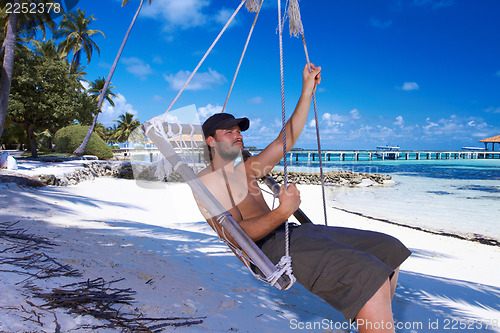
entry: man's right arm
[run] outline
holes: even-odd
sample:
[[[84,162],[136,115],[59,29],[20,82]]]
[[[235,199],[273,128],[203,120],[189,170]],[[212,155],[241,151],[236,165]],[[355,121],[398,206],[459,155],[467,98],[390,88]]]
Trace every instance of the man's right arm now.
[[[295,184],[290,184],[286,189],[284,185],[280,188],[279,199],[280,204],[277,208],[262,215],[253,218],[249,218],[237,221],[252,240],[256,242],[265,237],[282,224],[299,208],[301,202],[299,190],[296,188]]]
[[[286,147],[288,152],[294,146],[302,131],[306,122],[310,106],[311,100],[317,84],[321,83],[321,67],[315,67],[314,64],[306,64],[303,73],[303,85],[301,95],[294,111],[291,117],[287,122],[285,127],[286,137]],[[248,162],[257,178],[261,178],[265,175],[270,172],[273,167],[283,158],[283,131],[281,131],[278,137],[265,148],[262,152],[247,159]]]
[[[296,188],[295,184],[290,184],[286,189],[283,185],[280,189],[279,198],[279,206],[273,210],[258,216],[249,218],[243,218],[235,207],[228,209],[228,211],[234,219],[254,242],[256,242],[265,237],[283,223],[298,209],[301,202],[299,190]],[[203,204],[195,194],[194,196],[200,210],[207,221],[215,230],[220,236],[224,232],[205,208]],[[215,193],[212,192],[216,198],[219,202],[222,198]],[[234,241],[228,234],[224,235],[232,242],[234,243]]]

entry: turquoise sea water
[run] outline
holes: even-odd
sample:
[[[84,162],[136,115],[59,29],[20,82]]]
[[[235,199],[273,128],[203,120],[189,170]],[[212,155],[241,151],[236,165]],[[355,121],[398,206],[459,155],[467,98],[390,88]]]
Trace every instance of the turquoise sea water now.
[[[323,162],[324,171],[347,170],[362,172],[389,174],[395,182],[393,186],[385,187],[345,188],[346,187],[327,186],[327,202],[331,206],[373,217],[411,226],[439,232],[445,232],[467,237],[482,237],[500,241],[500,159],[475,159],[473,160],[367,161],[353,162]],[[319,162],[299,162],[288,163],[289,171],[319,172]],[[336,223],[329,220],[329,224]]]

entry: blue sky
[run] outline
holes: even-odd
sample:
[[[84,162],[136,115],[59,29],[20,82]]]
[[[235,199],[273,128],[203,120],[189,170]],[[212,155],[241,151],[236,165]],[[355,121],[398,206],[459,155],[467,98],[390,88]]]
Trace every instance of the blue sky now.
[[[312,62],[322,67],[322,82],[316,94],[322,147],[326,149],[372,149],[379,145],[400,145],[402,149],[459,149],[463,146],[483,146],[478,140],[500,134],[500,0],[467,0],[301,0],[300,5],[308,51]],[[124,112],[134,113],[141,122],[164,113],[187,76],[194,68],[240,1],[218,0],[152,0],[151,6],[146,3],[134,27],[112,80],[118,95],[115,108],[104,106],[100,121],[109,126]],[[228,113],[251,118],[251,127],[245,134],[245,145],[263,147],[276,137],[281,127],[280,82],[276,0],[265,0],[256,27],[227,108]],[[243,8],[176,104],[173,109],[195,104],[201,121],[222,108],[254,15]],[[100,57],[96,52],[86,71],[91,82],[99,76],[106,77],[125,33],[139,3],[134,0],[122,8],[120,0],[80,0],[77,6],[96,18],[91,27],[102,31],[107,36],[94,38],[100,49]],[[289,37],[286,26],[284,37],[285,98],[288,118],[292,113],[301,91],[301,73],[306,61],[301,39]],[[312,107],[305,129],[296,147],[316,148],[314,112]]]

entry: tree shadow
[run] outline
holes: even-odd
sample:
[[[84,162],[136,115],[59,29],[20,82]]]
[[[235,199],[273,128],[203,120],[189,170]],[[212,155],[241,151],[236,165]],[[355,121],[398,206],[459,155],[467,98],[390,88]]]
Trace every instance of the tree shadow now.
[[[45,211],[53,209],[58,212],[69,214],[76,214],[76,212],[59,203],[69,202],[83,206],[92,207],[97,207],[112,206],[130,209],[143,210],[145,209],[139,205],[134,205],[111,201],[97,199],[83,195],[71,194],[65,191],[63,187],[55,187],[51,186],[43,187],[26,187],[6,181],[5,187],[11,191],[15,191],[15,195],[11,195],[8,191],[0,191],[0,198],[2,202],[2,210],[0,218],[4,220],[11,218],[16,219],[20,212],[6,210],[10,206],[14,206],[21,204],[26,209],[36,211]],[[39,198],[40,195],[44,199]],[[30,205],[26,205],[27,201]]]
[[[341,313],[333,309],[325,302],[298,284],[288,291],[281,291],[256,279],[215,235],[210,235],[205,232],[196,232],[146,224],[141,222],[124,220],[114,221],[105,221],[89,220],[89,222],[105,222],[111,229],[97,229],[87,230],[90,242],[99,234],[110,233],[128,243],[133,243],[135,248],[143,252],[150,252],[164,257],[170,264],[186,267],[195,275],[201,278],[200,284],[209,283],[208,289],[216,290],[247,309],[260,309],[267,306],[275,316],[269,317],[269,311],[262,311],[268,314],[258,320],[271,321],[286,321],[288,326],[291,319],[295,319],[299,322],[320,322],[325,319],[332,323],[346,322]],[[401,271],[398,288],[393,303],[394,318],[402,327],[397,332],[415,332],[432,332],[441,331],[447,324],[450,330],[455,325],[460,325],[461,321],[473,326],[458,331],[478,331],[477,325],[482,325],[480,332],[496,332],[491,323],[486,327],[487,321],[500,318],[500,288],[464,281],[405,271]],[[434,252],[413,249],[417,255],[433,260]],[[205,221],[188,222],[190,227],[204,229],[208,226]],[[213,304],[208,307],[216,307],[220,304]],[[436,331],[435,326],[439,325],[440,329]]]
[[[113,219],[79,220],[89,222],[89,228],[78,227],[78,241],[82,243],[82,250],[92,246],[94,254],[97,247],[105,247],[118,261],[123,260],[124,247],[131,246],[142,253],[151,254],[165,263],[165,275],[173,274],[169,278],[158,282],[158,291],[183,292],[171,289],[166,280],[189,278],[198,279],[200,287],[215,291],[234,303],[219,304],[220,299],[202,299],[205,309],[223,309],[225,314],[235,313],[234,319],[229,316],[222,319],[236,325],[241,324],[242,309],[251,315],[259,312],[263,315],[252,319],[272,325],[289,326],[290,320],[295,319],[300,322],[320,322],[325,319],[334,323],[346,322],[343,316],[318,297],[314,295],[298,284],[287,291],[281,291],[256,279],[218,238],[211,230],[206,221],[180,221],[181,228],[152,225],[143,220]],[[500,320],[500,288],[469,282],[401,270],[399,284],[393,304],[395,320],[402,325],[422,325],[399,329],[398,332],[434,332],[443,331],[447,323],[450,330],[461,323],[452,320],[465,319],[476,320],[471,328],[466,327],[455,331],[499,332],[498,328],[486,327],[487,320]],[[112,200],[99,200],[88,196],[67,193],[64,188],[49,187],[16,192],[14,200],[29,201],[33,209],[53,209],[66,214],[70,217],[78,213],[57,203],[66,201],[90,207],[100,207],[104,209],[110,206],[145,211],[140,205],[122,204]],[[415,257],[433,260],[444,257],[441,253],[420,249],[412,249]],[[15,221],[20,212],[3,210],[1,219]],[[127,264],[136,266],[140,272],[150,263],[135,261],[131,259]],[[50,224],[51,232],[63,232],[66,227]],[[104,258],[89,258],[90,262],[99,262]],[[97,240],[112,236],[113,242]],[[0,193],[0,199],[10,199]]]
[[[457,332],[500,332],[500,288],[471,282],[433,276],[425,274],[410,272],[401,272],[399,286],[394,301],[394,317],[403,324],[419,323],[423,326],[416,331],[421,332],[433,332],[451,330]]]

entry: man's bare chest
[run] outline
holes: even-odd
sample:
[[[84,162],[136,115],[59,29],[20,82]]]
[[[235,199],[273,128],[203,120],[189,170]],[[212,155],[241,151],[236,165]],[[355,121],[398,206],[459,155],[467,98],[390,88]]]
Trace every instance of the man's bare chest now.
[[[243,175],[239,177],[227,177],[228,181],[228,195],[231,195],[232,204],[236,206],[240,212],[243,218],[250,218],[261,215],[269,211],[269,209],[263,197],[261,190],[257,181],[255,178],[247,175]]]

